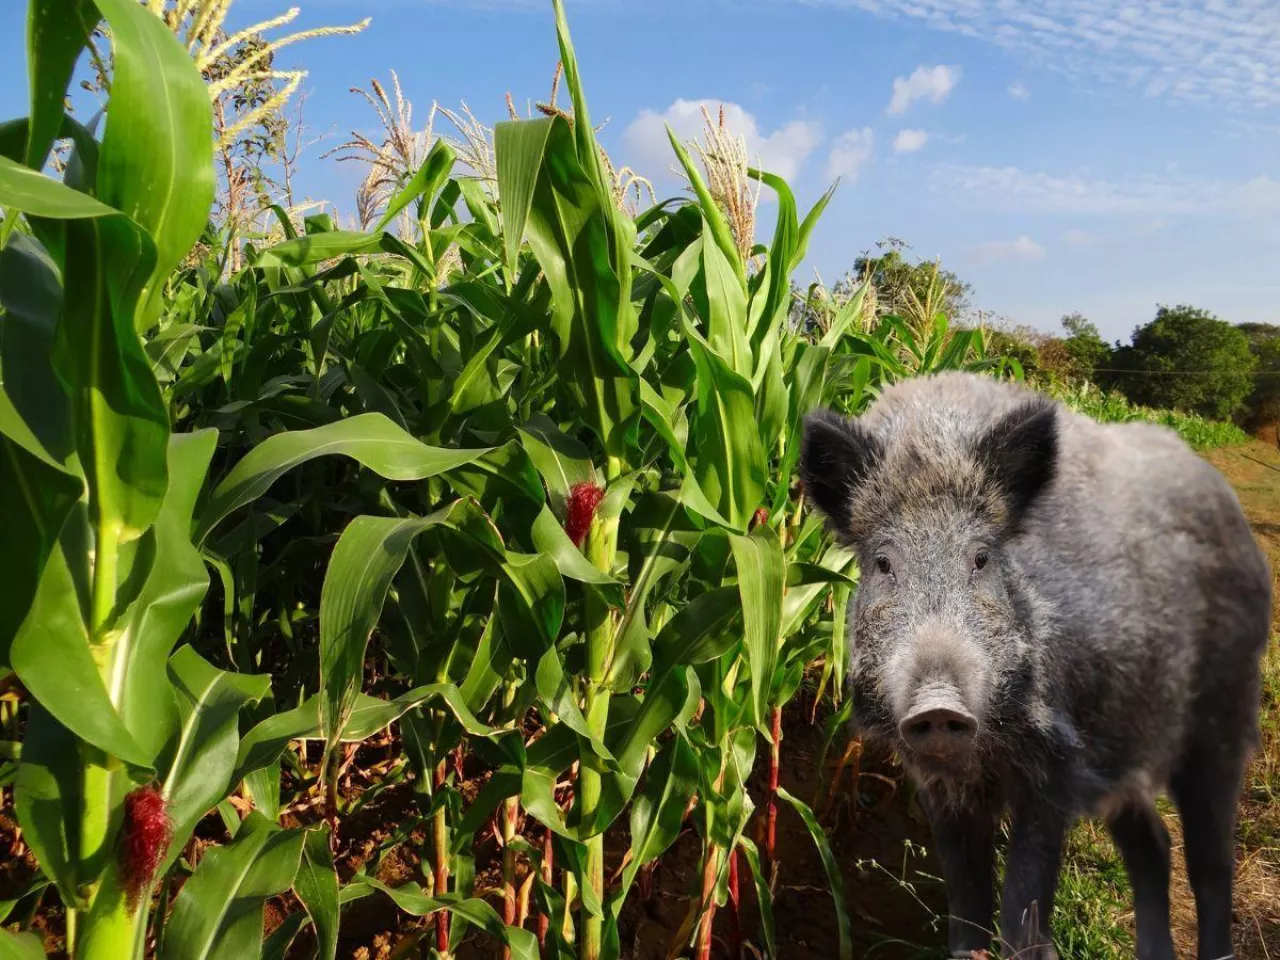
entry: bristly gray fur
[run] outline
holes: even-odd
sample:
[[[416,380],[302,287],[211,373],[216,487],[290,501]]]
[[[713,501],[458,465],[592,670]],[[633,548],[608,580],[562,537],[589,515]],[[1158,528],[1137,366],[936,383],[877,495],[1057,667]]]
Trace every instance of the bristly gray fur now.
[[[896,727],[923,684],[949,683],[979,723],[965,763],[944,767],[916,761],[904,748],[904,761],[940,810],[992,802],[1016,809],[1031,798],[1071,816],[1131,808],[1190,772],[1216,744],[1233,771],[1256,740],[1260,662],[1270,630],[1271,575],[1232,490],[1218,473],[1168,429],[1145,423],[1101,425],[1025,388],[975,375],[952,373],[910,380],[889,388],[854,422],[825,413],[810,416],[801,467],[805,488],[841,538],[857,547],[862,573],[851,606],[851,677],[857,722],[866,734],[903,746]]]

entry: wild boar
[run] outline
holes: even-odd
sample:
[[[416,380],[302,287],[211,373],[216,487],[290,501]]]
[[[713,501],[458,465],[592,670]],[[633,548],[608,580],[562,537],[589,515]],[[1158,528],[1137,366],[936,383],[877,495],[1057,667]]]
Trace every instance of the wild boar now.
[[[1008,812],[1011,832],[1000,909],[1000,949],[1024,957],[1055,958],[1050,922],[1065,833],[1080,816],[1102,816],[1124,860],[1134,893],[1138,958],[1173,958],[1169,905],[1170,841],[1153,801],[1167,789],[1182,814],[1187,869],[1197,904],[1200,960],[1230,958],[1234,834],[1237,797],[1246,763],[1257,741],[1261,660],[1269,635],[1272,577],[1234,494],[1222,476],[1166,428],[1144,423],[1101,425],[1032,390],[969,373],[918,378],[890,387],[856,420],[820,410],[807,418],[800,468],[806,495],[858,556],[861,575],[850,609],[850,674],[856,722],[866,736],[892,742],[913,778],[932,829],[948,890],[950,950],[960,957],[991,948],[994,845],[999,819]]]

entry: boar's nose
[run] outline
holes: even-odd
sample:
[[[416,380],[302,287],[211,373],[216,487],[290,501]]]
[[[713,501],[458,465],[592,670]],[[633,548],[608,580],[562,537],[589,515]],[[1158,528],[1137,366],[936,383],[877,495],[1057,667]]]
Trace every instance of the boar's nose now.
[[[958,703],[947,704],[925,703],[900,721],[899,731],[905,743],[916,753],[938,759],[950,759],[967,752],[977,732],[977,720]]]

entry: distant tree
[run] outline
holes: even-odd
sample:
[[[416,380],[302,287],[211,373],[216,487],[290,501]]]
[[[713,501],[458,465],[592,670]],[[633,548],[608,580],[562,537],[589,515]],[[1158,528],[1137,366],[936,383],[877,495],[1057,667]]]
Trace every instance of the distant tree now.
[[[870,277],[876,289],[881,313],[894,313],[914,322],[918,318],[931,315],[941,309],[953,322],[968,315],[973,287],[934,261],[910,261],[902,255],[906,244],[891,237],[877,245],[881,251],[877,256],[866,252],[854,262],[854,275],[859,278]]]
[[[1246,403],[1245,425],[1255,431],[1263,426],[1280,424],[1280,326],[1261,323],[1242,323],[1237,327],[1248,338],[1250,349],[1258,363],[1253,389]]]
[[[1009,358],[1017,361],[1028,378],[1033,378],[1040,368],[1040,350],[1042,339],[1038,332],[1028,327],[1016,327],[1010,328],[990,327],[984,330],[984,342],[988,356]]]
[[[1096,325],[1079,313],[1075,312],[1062,317],[1061,326],[1067,335],[1060,341],[1068,359],[1066,375],[1072,378],[1093,381],[1097,380],[1097,371],[1110,365],[1113,348],[1103,340]]]
[[[1258,364],[1244,332],[1204,310],[1185,305],[1169,307],[1161,305],[1152,321],[1135,329],[1131,345],[1117,349],[1114,359],[1115,367],[1136,372],[1119,374],[1118,385],[1133,402],[1194,412],[1217,419],[1227,419],[1241,409],[1254,388],[1252,373]]]

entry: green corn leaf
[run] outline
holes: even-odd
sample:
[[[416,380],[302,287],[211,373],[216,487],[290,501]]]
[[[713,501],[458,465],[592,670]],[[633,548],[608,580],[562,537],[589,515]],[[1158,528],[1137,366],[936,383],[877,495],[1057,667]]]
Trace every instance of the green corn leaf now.
[[[588,450],[581,443],[560,431],[548,417],[540,413],[518,428],[521,442],[546,486],[552,505],[562,515],[570,489],[581,483],[599,483]]]
[[[742,282],[734,272],[730,261],[716,244],[704,241],[701,245],[702,269],[707,307],[707,344],[724,362],[727,367],[745,379],[751,379],[755,365],[748,328],[748,312],[746,291]]]
[[[46,956],[42,940],[34,934],[27,932],[16,933],[0,928],[0,960],[43,960]]]
[[[216,444],[217,430],[209,429],[189,434],[175,434],[170,437],[167,459],[170,481],[153,528],[144,537],[143,545],[152,551],[152,561],[145,571],[145,580],[137,596],[119,620],[111,653],[113,672],[121,678],[117,709],[137,742],[155,758],[179,724],[166,665],[177,641],[188,628],[207,590],[209,578],[203,559],[191,541],[192,518]]]
[[[113,64],[110,107],[98,162],[98,194],[104,202],[124,213],[154,240],[154,260],[146,270],[137,308],[137,329],[149,328],[159,313],[165,280],[205,230],[214,197],[212,109],[206,84],[185,48],[158,17],[132,0],[94,0],[111,27]]]
[[[0,596],[0,665],[9,665],[11,642],[30,608],[47,561],[56,547],[62,528],[84,488],[81,480],[61,469],[45,452],[0,388],[0,497],[14,508],[8,519],[0,528],[0,581],[6,585]]]
[[[14,807],[25,839],[35,853],[45,874],[53,880],[65,904],[78,904],[80,899],[78,867],[81,856],[80,822],[83,806],[83,790],[77,738],[37,702],[30,707],[14,791]]]
[[[756,352],[771,335],[776,335],[778,328],[786,319],[791,300],[790,279],[801,240],[795,197],[787,183],[776,175],[752,169],[749,174],[771,188],[778,197],[778,210],[774,236],[768,249],[766,287],[756,295],[763,300],[759,309],[759,319],[749,335],[752,347]]]
[[[692,747],[684,736],[676,735],[664,745],[650,766],[646,776],[645,788],[633,799],[630,816],[631,856],[623,872],[620,885],[612,895],[611,903],[615,917],[641,867],[659,858],[675,841],[683,826],[685,812],[699,782],[697,758]]]
[[[552,324],[559,347],[559,373],[574,396],[587,426],[600,438],[608,456],[624,464],[635,445],[639,411],[637,377],[628,362],[636,320],[630,297],[630,245],[635,228],[617,215],[610,195],[592,179],[593,163],[599,164],[598,152],[584,157],[574,136],[581,136],[582,122],[571,129],[562,117],[499,124],[495,131],[500,193],[512,196],[515,209],[502,208],[509,252],[530,181],[534,184],[524,228],[552,294]]]
[[[492,906],[480,899],[465,899],[451,895],[428,897],[416,883],[409,883],[396,887],[391,887],[375,879],[362,875],[354,878],[343,891],[343,902],[380,892],[386,895],[402,910],[415,916],[427,916],[441,910],[445,910],[479,928],[510,948],[513,960],[539,960],[538,941],[532,932],[518,928],[505,926]]]
[[[324,455],[341,455],[353,459],[386,479],[406,481],[425,479],[473,462],[487,453],[488,449],[456,450],[429,446],[416,439],[383,415],[370,412],[309,430],[280,433],[268,438],[250,451],[215,488],[197,524],[196,541],[201,543],[213,527],[230,513],[260,496],[281,476],[294,467]]]
[[[749,382],[729,368],[693,329],[688,329],[690,349],[697,366],[697,403],[693,426],[698,452],[694,474],[701,489],[719,513],[737,530],[745,530],[756,509],[764,504],[765,480],[765,459],[755,418],[755,398]]]
[[[259,814],[251,813],[228,845],[208,850],[179,894],[166,927],[161,960],[235,960],[259,956],[262,946],[265,901],[286,891],[295,883],[305,839],[303,830],[284,831]]]
[[[67,91],[76,63],[86,44],[90,30],[97,24],[98,12],[91,0],[37,0],[29,5],[27,26],[28,80],[31,101],[29,130],[25,153],[25,165],[37,171],[44,167],[50,149],[62,126]]]
[[[265,940],[262,945],[261,960],[284,960],[297,936],[309,921],[307,914],[303,911],[296,911],[289,914],[285,919]]]
[[[169,430],[169,416],[154,373],[134,329],[134,311],[155,263],[156,250],[149,236],[122,216],[68,222],[66,232],[65,308],[55,342],[55,367],[76,401],[73,411],[78,452],[90,486],[91,519],[97,532],[122,545],[138,538],[154,521],[167,483],[166,453]]]
[[[236,762],[239,745],[238,719],[242,709],[263,699],[270,692],[270,677],[266,675],[244,675],[219,670],[210,665],[189,646],[184,646],[169,659],[169,672],[178,705],[180,724],[171,754],[165,759],[162,789],[173,824],[173,838],[160,873],[180,854],[199,820],[227,794]]]
[[[592,733],[576,701],[577,690],[565,674],[559,651],[551,646],[539,661],[535,676],[536,689],[543,704],[559,721],[579,735],[590,747],[595,754],[613,768],[617,768],[617,761],[604,743]]]
[[[771,960],[778,956],[776,942],[776,931],[772,907],[773,895],[767,876],[762,868],[759,852],[754,842],[748,837],[744,835],[738,839],[738,848],[748,863],[756,890],[756,897],[760,915],[760,931],[765,949],[765,956]]]
[[[328,827],[308,831],[304,842],[301,861],[293,885],[294,891],[303,904],[316,932],[319,960],[335,960],[338,942],[339,916],[339,879],[334,867]]]
[[[311,233],[278,243],[262,252],[255,265],[262,268],[281,266],[296,268],[305,267],[340,257],[386,253],[402,257],[428,277],[434,277],[435,272],[432,266],[417,249],[393,234],[385,232],[366,233],[353,231],[331,231],[320,233]]]
[[[737,569],[739,594],[742,603],[744,651],[750,671],[753,710],[752,722],[763,725],[768,715],[768,695],[778,660],[778,649],[782,619],[786,566],[781,544],[775,532],[769,526],[760,526],[749,536],[730,536]]]
[[[8,207],[33,216],[57,220],[106,217],[117,215],[118,211],[87,194],[73,189],[39,172],[0,155],[0,206]]]
[[[437,139],[424,161],[411,179],[393,197],[372,232],[380,234],[406,206],[420,198],[427,201],[440,191],[456,160],[456,154],[444,139]]]
[[[800,816],[811,836],[819,852],[826,873],[836,912],[839,932],[839,960],[852,960],[853,955],[851,922],[845,906],[843,876],[823,830],[812,810],[803,802],[780,787],[777,794],[792,806]]]
[[[869,289],[869,281],[863,281],[853,292],[837,312],[835,317],[820,341],[820,345],[824,347],[833,348],[840,342],[848,331],[862,316],[865,299]]]
[[[495,145],[501,143],[501,149],[495,149],[498,172],[507,271],[512,278],[516,273],[519,253],[542,170],[544,155],[552,126],[549,120],[498,126],[495,130]]]
[[[93,654],[88,631],[78,603],[76,581],[68,561],[68,530],[64,530],[62,543],[49,555],[29,613],[14,639],[10,654],[13,668],[31,694],[81,739],[143,771],[150,769],[155,757],[137,743],[117,712]]]
[[[48,253],[32,237],[16,232],[0,252],[0,305],[6,313],[0,329],[0,369],[3,373],[3,389],[9,403],[52,460],[64,465],[73,449],[70,402],[52,367],[54,336],[63,307],[63,294],[59,270]],[[11,414],[6,412],[3,431],[16,438]]]
[[[559,635],[565,604],[564,580],[553,557],[544,554],[522,555],[509,552],[501,566],[498,600],[498,613],[502,629],[516,655],[529,660],[537,660]]]
[[[807,252],[808,242],[813,229],[834,196],[837,184],[833,184],[819,199],[810,210],[800,225],[798,239],[788,271],[789,275],[798,269]]]
[[[613,607],[622,607],[624,603],[624,587],[622,583],[604,573],[588,561],[579,548],[574,544],[549,508],[544,506],[531,530],[531,538],[534,546],[540,553],[553,559],[557,568],[564,577],[595,586]]]

